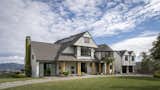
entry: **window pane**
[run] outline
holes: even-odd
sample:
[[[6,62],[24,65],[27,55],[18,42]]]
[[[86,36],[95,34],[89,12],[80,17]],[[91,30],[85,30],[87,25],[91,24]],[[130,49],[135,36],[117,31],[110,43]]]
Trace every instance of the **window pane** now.
[[[132,56],[132,61],[134,61],[134,56]]]
[[[91,49],[88,47],[81,47],[81,56],[91,56]]]

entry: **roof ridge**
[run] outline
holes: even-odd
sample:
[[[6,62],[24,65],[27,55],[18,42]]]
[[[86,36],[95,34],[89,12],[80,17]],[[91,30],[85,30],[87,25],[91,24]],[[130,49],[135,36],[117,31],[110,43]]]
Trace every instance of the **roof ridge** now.
[[[58,43],[64,40],[77,36],[81,34],[87,33],[85,32],[87,31],[79,33],[78,33],[67,37],[56,41],[55,43]]]
[[[37,41],[31,41],[31,43],[39,43],[52,45],[60,45],[62,44],[54,43],[45,42]]]

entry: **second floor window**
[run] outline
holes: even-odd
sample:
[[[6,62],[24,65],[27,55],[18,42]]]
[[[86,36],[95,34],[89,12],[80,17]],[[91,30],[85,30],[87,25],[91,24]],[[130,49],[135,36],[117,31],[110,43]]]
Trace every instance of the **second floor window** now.
[[[125,61],[128,61],[128,55],[125,56]]]
[[[135,59],[133,55],[132,57],[132,61],[136,60]]]
[[[87,47],[81,47],[81,56],[91,56],[91,48]]]
[[[89,37],[84,37],[84,43],[89,43],[90,41]]]

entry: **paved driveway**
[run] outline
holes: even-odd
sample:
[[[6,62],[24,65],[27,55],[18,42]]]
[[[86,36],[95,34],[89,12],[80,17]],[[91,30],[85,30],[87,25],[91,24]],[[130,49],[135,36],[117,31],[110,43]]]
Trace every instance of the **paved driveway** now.
[[[56,81],[69,80],[77,79],[88,78],[104,77],[115,77],[126,76],[130,76],[145,77],[153,77],[151,75],[147,75],[135,74],[137,75],[133,74],[135,75],[92,75],[80,76],[76,76],[62,77],[47,77],[40,79],[34,79],[30,80],[20,81],[9,82],[1,83],[0,85],[0,89],[4,89],[14,87],[26,85],[38,83],[43,83],[52,81]]]

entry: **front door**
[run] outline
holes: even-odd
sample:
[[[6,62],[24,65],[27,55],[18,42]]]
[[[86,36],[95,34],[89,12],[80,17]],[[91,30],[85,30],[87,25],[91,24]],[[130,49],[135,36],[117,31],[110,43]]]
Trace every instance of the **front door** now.
[[[44,76],[51,76],[51,64],[47,63],[44,63]]]
[[[133,66],[129,66],[129,72],[132,73],[133,71]]]
[[[81,63],[81,72],[87,73],[87,70],[86,63]]]
[[[127,73],[127,66],[122,66],[122,73]]]

